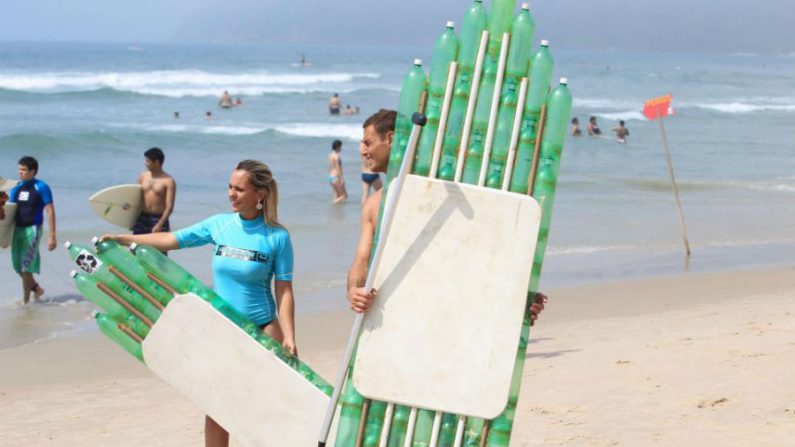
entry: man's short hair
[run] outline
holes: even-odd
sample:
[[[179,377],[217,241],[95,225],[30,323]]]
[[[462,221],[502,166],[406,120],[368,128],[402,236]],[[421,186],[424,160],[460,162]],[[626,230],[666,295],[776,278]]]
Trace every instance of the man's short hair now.
[[[24,156],[18,161],[18,165],[24,166],[28,169],[37,173],[39,168],[38,161],[34,157],[30,156]]]
[[[164,162],[165,157],[163,152],[160,148],[154,147],[146,151],[144,154],[145,157],[153,161],[159,161],[162,166]]]
[[[381,109],[366,119],[362,127],[366,129],[368,127],[372,125],[377,133],[383,138],[388,132],[393,131],[394,133],[397,113],[395,110]]]
[[[334,150],[338,150],[341,148],[342,144],[342,142],[341,141],[337,139],[332,142],[332,149]]]

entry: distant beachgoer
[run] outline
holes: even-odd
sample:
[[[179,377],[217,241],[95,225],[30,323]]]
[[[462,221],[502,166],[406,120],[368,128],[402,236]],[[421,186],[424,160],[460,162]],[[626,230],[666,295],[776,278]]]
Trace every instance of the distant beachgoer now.
[[[618,126],[611,129],[616,133],[617,141],[622,144],[626,142],[626,138],[630,135],[628,128],[626,128],[624,120],[620,120]]]
[[[180,117],[180,113],[177,111],[176,110],[173,114],[173,118],[175,119],[179,119]]]
[[[234,105],[235,107],[239,107],[243,106],[243,103],[242,98],[238,97],[235,100]]]
[[[351,116],[354,114],[354,110],[353,109],[350,105],[346,105],[344,111],[343,109],[343,114],[347,116]]]
[[[357,107],[354,107],[354,114],[357,115],[360,113],[360,110],[359,106],[355,106]]]
[[[362,191],[362,204],[364,204],[370,195],[370,191],[372,188],[373,193],[380,191],[383,186],[383,184],[378,173],[372,171],[369,167],[368,161],[363,157],[361,157],[362,164],[361,167]]]
[[[328,169],[328,180],[332,189],[333,197],[333,203],[340,203],[346,200],[348,196],[346,191],[341,159],[340,155],[342,144],[341,140],[334,140],[332,144],[332,150],[328,158],[329,162]]]
[[[229,95],[228,91],[224,91],[219,101],[219,106],[222,108],[226,109],[231,108],[234,106],[233,102],[233,98]]]
[[[589,136],[597,136],[601,135],[601,131],[597,123],[596,117],[592,115],[589,119],[588,128],[588,132]]]
[[[332,97],[330,99],[328,103],[329,113],[332,115],[338,115],[340,114],[341,102],[339,97],[337,93],[334,93]]]
[[[300,66],[302,66],[302,67],[307,65],[307,60],[306,62],[305,54],[303,53],[301,53]]]
[[[211,111],[207,111],[205,114],[205,118],[208,120],[211,120],[213,118],[212,113]]]
[[[44,294],[44,290],[35,280],[33,274],[40,274],[40,265],[39,244],[43,234],[42,225],[46,211],[49,229],[48,250],[53,251],[57,246],[56,231],[56,217],[52,193],[48,185],[36,177],[39,167],[38,162],[34,157],[26,156],[20,159],[18,163],[19,177],[21,181],[10,191],[9,202],[18,204],[14,218],[16,226],[12,237],[12,262],[14,270],[21,276],[23,288],[23,304],[28,304],[32,292],[36,301]]]
[[[144,153],[145,166],[147,170],[142,172],[137,179],[143,190],[143,209],[132,229],[133,234],[145,234],[171,231],[169,219],[174,208],[176,189],[176,183],[172,176],[163,170],[164,154],[161,149],[154,147]]]
[[[572,124],[571,131],[571,135],[574,136],[581,136],[582,132],[579,125],[579,121],[577,117],[573,117],[571,121],[571,126]]]

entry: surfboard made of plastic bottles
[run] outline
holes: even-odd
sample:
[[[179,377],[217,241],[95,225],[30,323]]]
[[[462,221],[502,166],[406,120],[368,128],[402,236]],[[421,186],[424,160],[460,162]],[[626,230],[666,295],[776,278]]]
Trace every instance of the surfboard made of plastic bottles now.
[[[419,176],[409,175],[403,188],[375,282],[378,293],[373,306],[366,315],[359,341],[353,376],[354,385],[365,397],[457,414],[465,414],[489,419],[497,416],[506,408],[521,330],[541,214],[540,206],[533,197]]]
[[[316,431],[320,426],[329,397],[281,361],[217,311],[206,301],[193,294],[176,296],[166,308],[142,344],[144,357],[149,368],[168,383],[188,397],[246,446],[308,446],[316,443]]]

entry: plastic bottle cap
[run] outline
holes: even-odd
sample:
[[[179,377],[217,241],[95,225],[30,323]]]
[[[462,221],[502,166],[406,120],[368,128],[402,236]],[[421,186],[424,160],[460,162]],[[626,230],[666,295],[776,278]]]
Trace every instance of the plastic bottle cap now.
[[[96,319],[99,315],[100,314],[98,310],[97,312],[96,310],[91,313],[91,317]]]
[[[522,9],[525,10],[529,10],[529,3],[522,3]]]
[[[77,272],[75,270],[71,270],[69,274],[70,277],[73,278],[77,276]]]
[[[564,77],[560,78],[560,84],[565,85],[569,84],[568,83],[568,78]]]
[[[136,248],[137,250],[138,244],[136,243],[132,243],[129,247],[129,251],[133,253],[135,253]]]
[[[454,21],[447,21],[446,26],[448,28],[454,28],[455,24]]]
[[[68,250],[72,245],[73,244],[69,241],[66,241],[64,245],[64,248]]]
[[[421,64],[422,66],[422,59],[418,58],[415,58],[414,61],[414,65],[420,66]]]
[[[540,43],[541,46],[545,46],[548,47],[549,45],[549,41],[545,39],[546,40],[542,40]]]
[[[95,236],[91,239],[92,244],[95,245],[99,242],[99,237]]]

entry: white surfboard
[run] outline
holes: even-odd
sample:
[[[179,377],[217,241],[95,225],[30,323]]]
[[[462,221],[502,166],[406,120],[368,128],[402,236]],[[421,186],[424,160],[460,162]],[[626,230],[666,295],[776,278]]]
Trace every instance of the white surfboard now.
[[[16,204],[8,203],[3,206],[4,210],[5,218],[0,221],[0,248],[7,248],[10,246],[15,226]]]
[[[166,381],[184,394],[228,431],[236,439],[246,446],[306,447],[317,444],[317,436],[330,398],[267,350],[202,299],[191,293],[174,297],[143,342],[143,356],[148,367]]]
[[[89,197],[89,202],[93,211],[102,219],[114,225],[128,229],[132,228],[141,212],[142,206],[142,190],[140,185],[136,184],[128,184],[110,187],[102,190]]]
[[[378,294],[372,308],[367,312],[358,344],[353,380],[358,392],[369,398],[423,408],[490,419],[499,415],[507,404],[522,324],[541,214],[539,204],[531,197],[468,185],[409,175],[401,193],[375,282]]]

